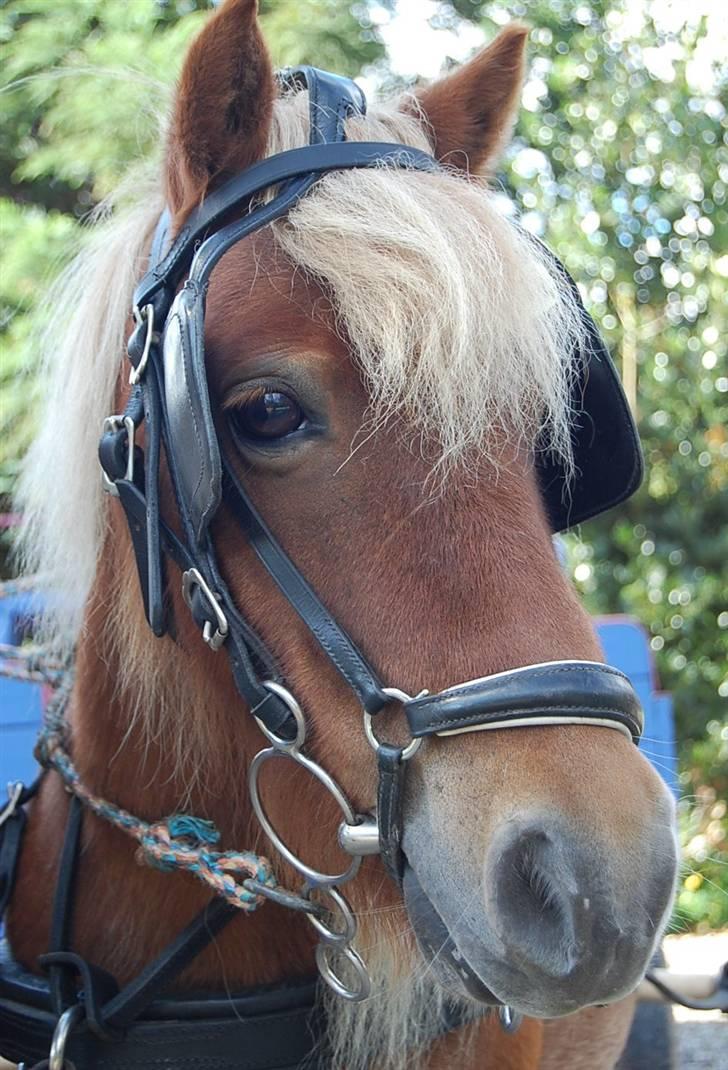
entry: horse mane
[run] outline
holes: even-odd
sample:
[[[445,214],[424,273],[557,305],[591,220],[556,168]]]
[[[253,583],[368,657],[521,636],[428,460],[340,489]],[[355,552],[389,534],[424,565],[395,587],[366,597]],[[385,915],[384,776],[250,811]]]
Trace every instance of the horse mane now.
[[[570,291],[541,250],[501,212],[497,195],[479,180],[451,170],[425,175],[384,167],[372,170],[326,174],[286,219],[273,225],[275,239],[295,267],[312,275],[331,294],[338,321],[372,395],[366,431],[395,416],[432,445],[432,470],[444,474],[455,465],[474,467],[484,456],[496,465],[504,431],[512,442],[532,445],[537,436],[570,468],[570,391],[582,322]],[[64,650],[75,642],[106,528],[96,448],[103,420],[113,409],[129,322],[131,295],[144,266],[153,227],[164,204],[160,168],[156,161],[137,168],[94,216],[92,230],[78,255],[47,294],[40,374],[47,390],[39,430],[24,462],[15,499],[23,520],[17,556],[23,570],[40,574],[55,594],[44,625],[44,638]],[[350,139],[395,141],[432,151],[427,126],[411,94],[348,121]],[[271,154],[308,143],[308,95],[283,95],[275,104],[268,150]]]

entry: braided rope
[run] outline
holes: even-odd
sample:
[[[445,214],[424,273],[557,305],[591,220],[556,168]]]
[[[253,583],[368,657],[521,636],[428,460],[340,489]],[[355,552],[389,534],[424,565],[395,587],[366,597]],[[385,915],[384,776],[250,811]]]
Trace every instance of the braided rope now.
[[[265,901],[265,896],[247,887],[246,880],[251,879],[265,888],[276,889],[277,882],[268,859],[252,852],[220,851],[210,848],[220,840],[220,833],[212,822],[184,814],[176,814],[162,821],[150,823],[136,817],[124,809],[92,793],[83,783],[65,745],[67,730],[65,711],[73,686],[72,673],[68,670],[46,709],[44,720],[35,749],[35,757],[44,768],[52,768],[58,772],[67,788],[97,815],[139,843],[137,860],[165,871],[182,870],[191,873],[230,904],[246,912],[251,912]]]
[[[17,646],[0,642],[0,675],[24,682],[47,684],[55,688],[61,683],[67,669],[63,663],[49,655],[44,647]]]
[[[164,871],[181,870],[189,872],[232,905],[250,913],[266,900],[263,890],[279,888],[268,858],[251,852],[223,851],[211,849],[219,842],[220,833],[212,822],[184,814],[175,814],[162,821],[150,823],[136,817],[124,809],[94,794],[83,784],[66,747],[67,731],[66,708],[73,688],[73,675],[70,668],[41,647],[0,644],[0,674],[15,680],[49,685],[55,692],[45,709],[43,722],[35,748],[35,757],[44,768],[57,770],[67,788],[97,815],[138,842],[137,860]],[[0,582],[0,599],[38,589],[38,576]],[[246,886],[247,880],[255,883],[261,890]]]

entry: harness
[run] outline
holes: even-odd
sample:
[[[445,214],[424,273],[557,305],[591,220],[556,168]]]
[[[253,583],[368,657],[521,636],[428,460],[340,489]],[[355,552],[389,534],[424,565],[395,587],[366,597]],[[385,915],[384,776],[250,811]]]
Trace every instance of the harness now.
[[[309,90],[311,144],[259,161],[215,190],[169,241],[170,215],[165,211],[154,235],[149,268],[134,292],[135,328],[128,343],[131,391],[126,410],[106,420],[98,452],[106,491],[118,498],[128,522],[147,621],[157,637],[167,633],[165,595],[170,561],[181,570],[183,597],[208,647],[227,655],[237,690],[269,743],[250,764],[249,783],[252,807],[271,845],[304,879],[301,893],[288,893],[250,877],[242,883],[260,899],[271,898],[307,915],[319,935],[316,958],[320,979],[346,1000],[360,1001],[371,992],[368,970],[353,945],[358,924],[341,888],[355,877],[364,855],[379,854],[390,877],[400,884],[405,863],[401,844],[406,766],[427,737],[527,726],[578,724],[613,728],[636,742],[644,726],[639,702],[627,678],[610,666],[584,661],[562,661],[526,666],[464,683],[434,694],[409,695],[384,683],[277,542],[222,448],[213,421],[205,365],[204,328],[206,293],[211,271],[231,246],[291,211],[323,175],[332,171],[376,167],[431,173],[441,166],[426,152],[397,144],[345,141],[344,127],[348,116],[365,113],[365,98],[355,83],[307,66],[282,73],[283,86]],[[326,1065],[316,982],[277,985],[235,995],[166,996],[170,983],[238,912],[228,899],[217,898],[126,988],[70,950],[69,935],[84,795],[74,787],[55,897],[50,953],[40,959],[50,981],[26,973],[8,958],[0,964],[0,1038],[3,1053],[14,1059],[44,1059],[50,1070],[61,1070],[67,1059],[76,1068],[210,1067],[234,1070]],[[365,734],[376,755],[380,777],[371,814],[357,815],[338,783],[306,751],[307,720],[266,646],[237,608],[220,566],[210,525],[224,501],[261,563],[361,703]],[[587,344],[574,390],[576,480],[571,484],[557,459],[537,449],[536,464],[545,505],[554,531],[576,524],[626,499],[638,485],[643,470],[636,430],[605,346],[570,280],[584,322]],[[349,859],[342,873],[322,873],[297,857],[271,823],[257,789],[261,767],[272,759],[293,761],[322,784],[342,811],[338,840]],[[27,803],[34,789],[22,789],[6,808],[0,866],[4,904],[10,896]],[[374,728],[378,714],[397,703],[412,735],[406,747],[383,742]],[[159,473],[162,448],[171,474],[182,536],[178,537],[160,515]],[[463,1021],[456,1010],[433,1024],[433,1037]],[[59,742],[45,761],[63,774]],[[515,1028],[518,1017],[500,1007],[504,1028]],[[135,444],[136,431],[144,423],[145,451]]]

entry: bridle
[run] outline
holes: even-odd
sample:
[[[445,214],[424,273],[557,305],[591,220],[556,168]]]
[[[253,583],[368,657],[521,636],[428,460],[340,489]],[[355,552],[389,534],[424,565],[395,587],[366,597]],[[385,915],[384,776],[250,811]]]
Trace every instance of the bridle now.
[[[354,83],[308,66],[283,73],[282,84],[309,90],[311,144],[262,160],[220,186],[193,212],[170,242],[170,214],[165,211],[154,234],[149,268],[133,294],[135,327],[128,344],[131,392],[125,411],[106,420],[99,450],[106,491],[118,498],[129,525],[147,621],[157,637],[166,634],[166,558],[181,570],[183,597],[209,649],[227,654],[236,688],[269,743],[251,762],[249,784],[253,809],[270,842],[304,879],[302,898],[327,906],[327,916],[312,908],[306,913],[320,937],[315,956],[321,977],[340,997],[357,1002],[370,994],[368,970],[354,948],[357,921],[341,889],[356,876],[364,855],[379,854],[389,875],[400,884],[404,862],[401,848],[405,778],[408,764],[428,737],[508,728],[575,724],[613,728],[637,743],[644,726],[639,701],[628,679],[613,667],[586,661],[562,661],[526,666],[463,683],[439,692],[410,695],[382,683],[361,650],[328,611],[262,519],[220,443],[213,420],[205,368],[204,327],[206,291],[212,269],[232,246],[291,211],[323,175],[340,169],[385,168],[430,173],[440,169],[436,159],[421,150],[396,144],[345,141],[345,119],[365,111],[364,95]],[[375,814],[358,815],[333,777],[306,752],[307,720],[267,647],[240,612],[222,573],[209,525],[224,502],[258,559],[354,694],[363,710],[363,730],[376,755],[379,775]],[[642,471],[636,434],[613,369],[591,320],[583,313],[591,348],[587,361],[590,371],[579,389],[590,426],[579,434],[574,450],[580,458],[603,446],[604,435],[617,437],[624,462],[598,489],[583,490],[566,506],[563,491],[567,479],[552,459],[542,461],[540,475],[548,510],[556,528],[603,510],[631,493]],[[342,812],[338,840],[349,860],[341,873],[323,873],[298,858],[271,823],[258,792],[260,769],[273,759],[295,762],[324,787]],[[400,705],[412,738],[403,746],[381,741],[376,730],[377,717],[394,703]],[[165,453],[174,491],[180,536],[161,518],[159,482],[161,450]],[[134,439],[143,423],[145,447],[143,453]],[[260,195],[273,189],[272,199],[261,201]]]
[[[402,804],[406,766],[427,736],[527,725],[584,724],[611,727],[638,741],[643,726],[639,703],[629,681],[615,669],[600,664],[576,661],[530,666],[469,682],[433,695],[412,696],[382,684],[364,655],[325,607],[267,527],[221,447],[213,422],[204,362],[204,322],[206,291],[212,270],[224,254],[241,240],[289,212],[324,173],[343,169],[383,167],[432,172],[440,167],[433,157],[419,150],[395,144],[344,141],[344,123],[350,115],[365,112],[364,96],[354,83],[305,66],[283,74],[283,83],[309,90],[311,144],[260,161],[219,188],[190,216],[167,249],[168,214],[162,217],[154,239],[150,266],[134,295],[136,327],[128,345],[133,392],[124,415],[111,417],[99,449],[108,489],[118,495],[129,519],[149,623],[157,635],[164,633],[162,554],[167,553],[183,569],[183,596],[210,649],[227,651],[238,690],[271,745],[254,757],[250,772],[250,793],[255,812],[270,841],[311,887],[323,889],[340,914],[341,932],[328,931],[319,919],[312,918],[323,938],[316,955],[322,976],[342,997],[364,999],[370,989],[366,969],[351,944],[357,925],[340,888],[357,874],[362,855],[379,853],[391,878],[402,880]],[[379,770],[377,818],[358,816],[333,778],[305,752],[306,718],[286,685],[269,650],[240,614],[219,567],[209,524],[224,500],[263,566],[361,703],[367,738],[375,751]],[[259,770],[272,758],[286,758],[302,766],[326,788],[342,812],[339,841],[351,860],[339,874],[324,874],[303,862],[290,850],[267,818],[258,789]],[[185,542],[178,541],[160,518],[158,487],[160,440],[164,444]],[[400,702],[413,739],[404,748],[378,740],[373,721],[391,702]],[[135,456],[133,432],[144,419],[146,443],[142,482],[128,469]],[[343,982],[330,963],[332,948],[348,960],[358,979],[355,987]],[[277,186],[271,201],[255,203],[254,197]],[[233,212],[239,217],[219,227]]]

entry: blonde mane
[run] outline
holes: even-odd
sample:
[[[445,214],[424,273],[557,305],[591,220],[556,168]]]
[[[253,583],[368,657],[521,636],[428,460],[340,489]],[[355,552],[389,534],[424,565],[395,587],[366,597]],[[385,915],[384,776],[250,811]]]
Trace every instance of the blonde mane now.
[[[331,293],[339,322],[372,395],[367,429],[396,415],[433,444],[432,467],[445,474],[452,465],[470,465],[484,454],[497,461],[494,429],[528,445],[542,432],[549,446],[570,466],[570,390],[580,318],[571,294],[539,249],[500,212],[495,195],[483,183],[455,173],[422,174],[384,167],[371,171],[328,173],[273,232],[293,264],[316,277]],[[62,646],[74,643],[104,537],[104,510],[96,453],[102,420],[110,413],[123,360],[133,286],[143,270],[151,232],[163,205],[159,167],[155,162],[138,171],[100,211],[85,247],[46,297],[50,312],[42,342],[42,377],[47,389],[44,412],[18,484],[17,505],[24,518],[19,550],[23,569],[41,573],[56,594],[49,624],[49,637]],[[412,98],[372,108],[366,118],[349,119],[349,138],[395,141],[431,150],[426,127]],[[308,143],[308,97],[300,92],[277,100],[268,150],[272,153]]]

